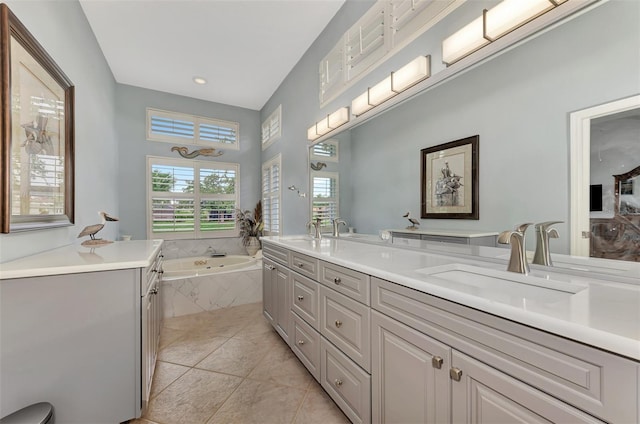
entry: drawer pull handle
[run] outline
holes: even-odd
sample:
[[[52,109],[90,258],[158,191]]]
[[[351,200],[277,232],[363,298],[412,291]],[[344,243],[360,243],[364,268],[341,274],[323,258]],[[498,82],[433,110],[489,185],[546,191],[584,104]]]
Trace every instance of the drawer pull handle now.
[[[452,367],[450,370],[450,378],[455,381],[460,381],[462,376],[462,370],[459,369],[455,367]]]
[[[434,356],[432,359],[432,366],[437,369],[441,369],[441,368],[443,364],[443,358],[438,356]]]
[[[335,386],[340,387],[342,386],[343,382],[343,381],[339,379],[335,379],[334,382]]]
[[[305,344],[304,340],[298,340],[297,343],[299,345],[303,345]]]
[[[333,280],[336,285],[340,284],[341,282],[341,278],[339,277],[335,277]]]
[[[296,263],[296,266],[300,268],[303,268],[304,266],[304,264],[302,263]]]
[[[342,322],[340,320],[336,320],[335,322],[335,326],[338,328],[340,328],[342,326]]]
[[[300,301],[304,300],[304,296],[300,295],[297,296],[298,301]]]
[[[265,265],[265,268],[268,270],[274,270],[275,268],[274,266],[270,265],[266,264],[268,265]]]

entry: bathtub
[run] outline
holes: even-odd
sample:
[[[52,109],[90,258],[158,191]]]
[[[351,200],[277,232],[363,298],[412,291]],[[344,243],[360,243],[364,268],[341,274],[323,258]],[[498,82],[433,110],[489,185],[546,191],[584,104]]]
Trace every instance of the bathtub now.
[[[262,300],[262,261],[253,257],[238,255],[231,255],[224,257],[195,257],[165,260],[163,264],[163,275],[162,292],[164,317],[172,317],[191,314],[244,304],[259,302]]]

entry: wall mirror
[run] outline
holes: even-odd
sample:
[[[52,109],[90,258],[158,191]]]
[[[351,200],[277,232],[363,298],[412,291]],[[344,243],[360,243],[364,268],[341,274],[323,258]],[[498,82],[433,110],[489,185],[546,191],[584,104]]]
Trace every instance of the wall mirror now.
[[[0,7],[1,31],[1,64],[2,142],[0,158],[2,173],[2,185],[0,204],[0,232],[5,233],[17,231],[40,229],[74,224],[74,86],[54,61],[4,3]]]
[[[640,215],[640,165],[627,173],[618,175],[614,175],[614,192],[616,196],[615,205],[615,213],[622,215]]]

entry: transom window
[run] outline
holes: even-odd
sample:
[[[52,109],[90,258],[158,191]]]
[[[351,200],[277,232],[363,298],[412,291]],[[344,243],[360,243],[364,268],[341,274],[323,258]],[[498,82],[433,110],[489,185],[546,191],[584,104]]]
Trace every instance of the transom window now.
[[[264,149],[281,137],[282,106],[280,104],[275,110],[262,124],[262,148]]]
[[[147,140],[175,143],[181,143],[223,147],[235,150],[239,149],[239,126],[237,122],[226,121],[175,112],[164,111],[147,107]]]
[[[235,217],[235,210],[238,204],[239,164],[153,157],[147,157],[148,229],[149,238],[155,237],[168,239],[189,238],[208,238],[237,236]]]
[[[325,162],[339,162],[339,144],[337,140],[327,140],[316,144],[312,146],[311,151],[311,160],[315,160]]]

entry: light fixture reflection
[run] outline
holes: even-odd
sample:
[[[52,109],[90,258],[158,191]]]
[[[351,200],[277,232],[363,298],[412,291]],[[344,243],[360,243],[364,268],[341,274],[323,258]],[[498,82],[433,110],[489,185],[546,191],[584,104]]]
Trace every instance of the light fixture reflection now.
[[[476,19],[443,41],[442,48],[442,59],[445,64],[450,65],[491,42],[484,37],[483,15]]]
[[[349,107],[344,107],[328,115],[323,120],[319,121],[308,129],[307,136],[308,140],[312,141],[318,138],[343,125],[349,121]]]
[[[525,1],[519,0],[504,0],[493,8],[484,11],[484,18],[485,24],[484,35],[488,40],[493,41],[510,32],[522,25],[534,19],[540,15],[554,8],[556,4],[549,0],[529,0]]]

